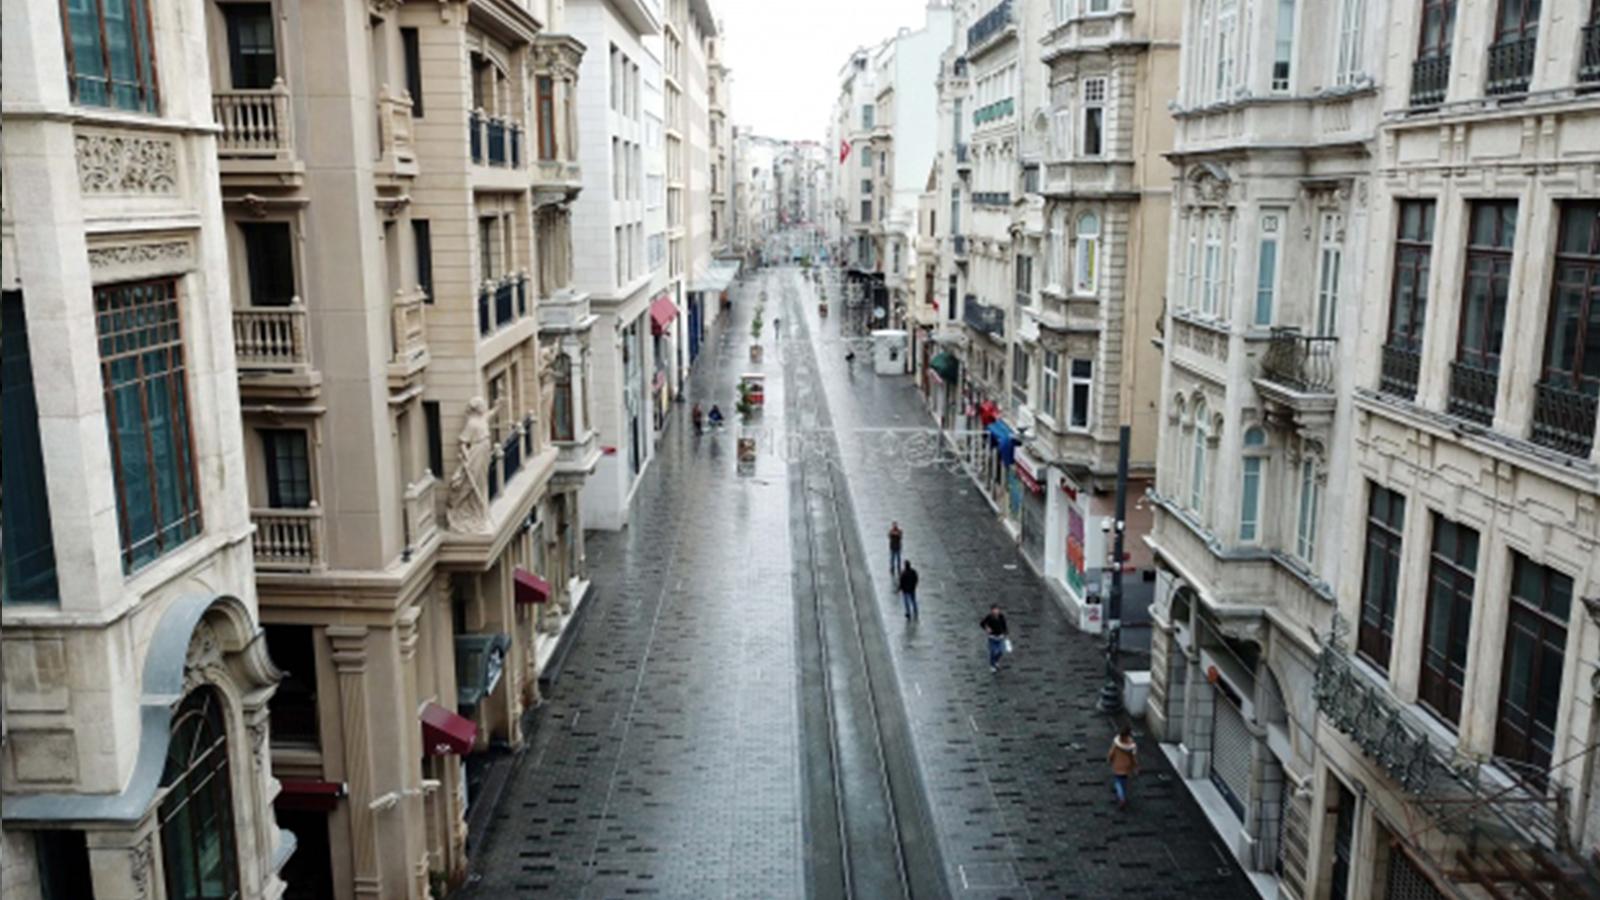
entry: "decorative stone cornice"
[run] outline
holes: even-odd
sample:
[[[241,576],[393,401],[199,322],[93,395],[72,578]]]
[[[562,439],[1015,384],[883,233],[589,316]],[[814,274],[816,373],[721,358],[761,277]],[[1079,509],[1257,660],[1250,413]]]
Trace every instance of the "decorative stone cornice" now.
[[[176,195],[178,191],[178,147],[175,139],[113,132],[79,132],[75,138],[75,151],[81,191],[85,194],[139,194]]]

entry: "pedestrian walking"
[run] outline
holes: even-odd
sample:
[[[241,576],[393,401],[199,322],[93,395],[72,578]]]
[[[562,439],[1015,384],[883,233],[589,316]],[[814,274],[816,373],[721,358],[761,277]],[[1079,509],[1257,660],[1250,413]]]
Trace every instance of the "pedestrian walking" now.
[[[916,591],[919,579],[919,575],[907,559],[899,571],[898,585],[907,619],[920,618],[916,596]]]
[[[997,603],[990,607],[989,614],[981,620],[980,624],[987,636],[989,664],[992,672],[997,672],[1000,659],[1008,649],[1007,624],[1006,619]]]
[[[781,319],[775,316],[773,320],[775,337],[775,343],[781,341]]]
[[[888,540],[891,570],[891,575],[898,575],[902,559],[902,547],[903,533],[897,521],[892,521],[888,534]]]
[[[1131,727],[1124,726],[1114,739],[1107,755],[1107,760],[1111,767],[1113,775],[1113,786],[1116,794],[1119,809],[1126,807],[1128,786],[1129,779],[1139,771],[1136,742],[1134,740]]]

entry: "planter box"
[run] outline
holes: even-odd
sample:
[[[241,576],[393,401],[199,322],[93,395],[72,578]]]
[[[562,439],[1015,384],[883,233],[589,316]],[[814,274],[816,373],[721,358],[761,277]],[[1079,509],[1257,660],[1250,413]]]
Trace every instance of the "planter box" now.
[[[753,363],[761,363],[763,356],[763,346],[759,343],[751,343],[749,350],[750,361]]]

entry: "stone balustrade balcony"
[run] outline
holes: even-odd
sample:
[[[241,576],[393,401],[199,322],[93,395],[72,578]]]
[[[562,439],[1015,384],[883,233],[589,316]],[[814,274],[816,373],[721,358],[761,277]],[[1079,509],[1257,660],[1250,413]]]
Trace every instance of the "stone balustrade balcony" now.
[[[256,529],[253,539],[255,567],[262,571],[309,572],[326,566],[323,510],[313,501],[307,509],[256,508],[250,512]]]

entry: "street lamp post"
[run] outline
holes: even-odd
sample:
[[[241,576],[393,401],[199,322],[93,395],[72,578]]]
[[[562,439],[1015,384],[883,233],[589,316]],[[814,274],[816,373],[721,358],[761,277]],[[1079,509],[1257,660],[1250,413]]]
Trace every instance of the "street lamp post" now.
[[[1115,511],[1111,577],[1106,618],[1105,675],[1099,700],[1099,707],[1103,712],[1115,714],[1124,708],[1118,659],[1120,649],[1120,623],[1126,523],[1126,504],[1130,427],[1124,423],[1119,430],[1119,450],[1115,502]]]

